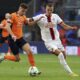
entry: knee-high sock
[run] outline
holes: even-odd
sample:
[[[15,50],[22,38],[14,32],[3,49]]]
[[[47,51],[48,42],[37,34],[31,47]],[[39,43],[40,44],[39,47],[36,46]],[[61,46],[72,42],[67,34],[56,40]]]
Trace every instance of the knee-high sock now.
[[[5,54],[4,59],[12,61],[16,61],[16,57],[13,55],[6,55]]]
[[[70,74],[72,73],[72,71],[68,65],[65,59],[64,58],[63,53],[60,53],[58,56],[60,62],[66,71]]]
[[[31,66],[35,66],[35,63],[34,58],[32,52],[29,51],[28,56],[29,64],[30,62]]]

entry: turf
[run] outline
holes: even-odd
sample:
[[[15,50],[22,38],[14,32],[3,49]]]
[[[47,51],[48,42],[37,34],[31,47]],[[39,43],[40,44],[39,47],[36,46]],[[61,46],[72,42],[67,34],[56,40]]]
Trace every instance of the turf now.
[[[29,73],[28,75],[27,71],[29,67],[29,63],[27,59],[26,61],[26,55],[20,55],[21,57],[21,61],[19,62],[3,61],[1,64],[0,62],[0,80],[80,80],[80,76],[78,77],[72,77],[67,74],[61,65],[60,65],[58,60],[56,56],[55,58],[55,56],[50,54],[51,55],[47,54],[37,54],[39,55],[34,55],[36,62],[37,66],[42,72],[42,74],[38,76],[34,77],[29,76]],[[76,56],[68,56],[67,59],[67,61],[69,65],[72,69],[73,71],[80,75],[80,57]]]

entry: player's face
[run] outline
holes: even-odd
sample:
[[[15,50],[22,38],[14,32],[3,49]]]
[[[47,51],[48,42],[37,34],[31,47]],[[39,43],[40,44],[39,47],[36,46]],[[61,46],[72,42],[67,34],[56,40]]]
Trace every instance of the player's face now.
[[[21,7],[19,7],[18,14],[21,15],[21,16],[26,14],[27,11],[28,10]]]
[[[46,6],[46,13],[47,15],[51,15],[53,11],[54,8],[52,7]]]

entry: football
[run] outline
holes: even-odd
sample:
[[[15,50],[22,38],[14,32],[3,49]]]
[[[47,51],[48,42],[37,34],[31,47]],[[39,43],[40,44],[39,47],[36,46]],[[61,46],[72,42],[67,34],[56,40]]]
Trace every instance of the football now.
[[[32,76],[36,76],[38,73],[39,72],[37,68],[35,67],[30,67],[28,71],[29,75]]]

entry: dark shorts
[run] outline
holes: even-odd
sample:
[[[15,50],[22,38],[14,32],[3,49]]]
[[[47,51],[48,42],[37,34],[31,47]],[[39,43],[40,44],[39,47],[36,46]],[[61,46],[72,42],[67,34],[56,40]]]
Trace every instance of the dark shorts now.
[[[12,52],[14,55],[19,54],[19,49],[23,49],[21,48],[28,42],[24,40],[23,37],[19,39],[17,39],[14,43],[14,40],[10,37],[8,41],[9,43],[10,48]]]
[[[0,37],[0,44],[3,44],[7,39],[8,41],[8,37]]]
[[[22,49],[22,47],[28,42],[26,41],[25,41],[23,37],[19,39],[17,39],[15,43],[17,43],[15,44],[19,46],[18,47]]]

